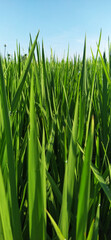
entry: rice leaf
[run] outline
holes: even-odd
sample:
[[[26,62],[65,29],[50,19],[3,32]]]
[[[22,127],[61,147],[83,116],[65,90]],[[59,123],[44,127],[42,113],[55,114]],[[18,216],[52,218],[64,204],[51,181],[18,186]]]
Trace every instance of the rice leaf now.
[[[48,144],[47,147],[46,157],[46,161],[47,171],[49,168],[50,164],[50,160],[53,152],[53,148],[55,136],[56,122],[55,118],[53,121],[52,119],[52,125],[51,132],[49,138]]]
[[[59,228],[54,220],[48,211],[46,210],[48,217],[49,217],[52,224],[55,230],[57,235],[60,240],[66,240],[64,236],[62,234]]]
[[[93,73],[92,82],[91,94],[89,108],[88,114],[88,118],[86,124],[86,130],[85,145],[86,145],[88,135],[89,127],[89,126],[91,115],[92,104],[94,91],[95,78],[96,70],[97,60],[99,48],[101,40],[101,37],[102,31],[100,31],[100,35],[99,40],[98,47],[96,55],[96,59],[94,65],[94,69]]]
[[[92,118],[91,128],[89,133],[87,142],[85,152],[84,164],[83,165],[82,174],[81,178],[80,187],[78,199],[77,219],[76,234],[76,239],[78,240],[85,239],[86,235],[87,219],[89,203],[90,191],[90,171],[91,173],[90,169],[90,165],[92,157],[93,146],[94,130],[94,118]]]
[[[86,60],[86,35],[85,37],[84,46],[83,57],[82,64],[82,68],[80,82],[80,93],[79,108],[79,134],[78,132],[79,139],[79,143],[82,144],[83,137],[84,133],[85,120],[86,104],[87,87],[87,78],[86,74],[87,76]]]
[[[67,240],[68,238],[68,215],[67,200],[67,180],[68,182],[67,175],[67,161],[65,164],[65,172],[64,183],[63,187],[62,202],[60,215],[59,222],[59,226],[62,233]]]
[[[1,166],[0,168],[0,214],[2,222],[3,231],[4,237],[5,240],[13,240],[12,228],[11,227],[10,214],[8,204],[7,197],[5,192],[4,181],[3,183],[3,178],[1,170]]]
[[[83,64],[81,77],[80,84],[81,89],[83,98],[86,94],[87,85],[86,80],[86,35],[85,37],[84,45],[83,60]]]
[[[43,130],[43,136],[42,151],[41,162],[40,159],[38,137],[37,130],[37,126],[35,112],[34,90],[34,75],[31,82],[30,108],[30,130],[29,149],[28,170],[28,186],[29,206],[29,229],[30,239],[32,240],[37,239],[41,239],[45,240],[46,234],[46,215],[45,211],[46,205],[46,185],[45,180],[46,176],[45,171],[46,167],[45,166],[45,135]]]
[[[70,214],[72,203],[74,187],[75,173],[76,160],[77,148],[77,141],[78,125],[78,94],[77,96],[75,109],[73,125],[72,130],[70,143],[69,150],[68,160],[67,173],[68,174],[67,179],[67,188],[68,200],[67,198],[68,204],[68,211],[69,217],[70,219]]]
[[[96,167],[92,164],[91,163],[91,168],[95,176],[99,183],[106,195],[109,201],[111,202],[111,191],[104,179],[103,177]]]
[[[38,222],[38,208],[37,191],[37,174],[39,157],[38,155],[37,132],[37,126],[35,120],[35,114],[34,95],[34,75],[31,82],[31,86],[30,105],[30,130],[29,145],[29,149],[28,168],[28,189],[29,207],[29,235],[31,240],[33,240],[39,235]],[[38,182],[39,185],[41,183],[39,182]]]
[[[69,111],[69,106],[66,92],[65,88],[63,83],[62,83],[64,95],[66,103],[67,115],[66,113],[67,119],[67,121],[70,128],[71,126],[71,121]]]
[[[47,171],[46,170],[47,177],[50,183],[54,193],[60,205],[61,205],[62,201],[62,195],[57,185],[54,180],[51,176],[49,172]]]
[[[99,229],[99,225],[100,213],[100,209],[101,203],[100,205],[101,201],[101,198],[99,194],[99,199],[97,209],[95,222],[94,227],[93,240],[97,240],[98,238],[99,232],[98,234]]]
[[[45,212],[46,206],[46,166],[45,151],[45,136],[44,127],[43,129],[42,144],[42,154],[41,158],[40,173],[41,188],[41,226],[42,224],[41,228],[42,232],[41,232],[42,234],[41,239],[45,240],[46,238],[46,210]],[[39,210],[40,212],[40,209],[38,209]]]
[[[95,221],[93,220],[91,225],[89,231],[88,235],[87,240],[92,240],[93,238],[92,239],[93,235],[94,227]]]
[[[19,101],[23,88],[26,78],[27,73],[29,69],[33,55],[35,47],[37,43],[37,39],[39,34],[39,30],[37,34],[37,35],[31,49],[28,57],[23,71],[20,77],[19,84],[19,86],[18,87],[15,95],[11,105],[11,109],[12,113],[14,111],[16,111]]]
[[[99,45],[97,45],[99,54],[101,59],[102,64],[104,71],[105,74],[108,82],[110,85],[111,81],[111,80],[108,73],[105,63],[100,50],[99,47]]]
[[[21,71],[21,60],[20,49],[20,45],[19,43],[19,47],[18,60],[18,75],[20,79]]]
[[[108,117],[107,112],[108,112],[107,103],[108,98],[107,91],[107,80],[104,70],[103,73],[103,99],[102,114],[102,121],[103,137],[103,141],[105,148],[107,143],[108,126],[108,120],[107,115]],[[106,65],[106,61],[105,52],[103,57],[105,65]]]

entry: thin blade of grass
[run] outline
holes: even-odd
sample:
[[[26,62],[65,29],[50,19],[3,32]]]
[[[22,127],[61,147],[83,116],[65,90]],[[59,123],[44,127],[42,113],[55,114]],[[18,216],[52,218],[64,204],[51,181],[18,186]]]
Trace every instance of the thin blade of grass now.
[[[101,59],[102,64],[104,71],[105,74],[108,82],[111,83],[111,80],[106,67],[105,63],[100,50],[99,47],[99,45],[97,45],[99,54]]]
[[[79,138],[79,142],[81,146],[82,142],[84,134],[85,119],[86,107],[86,100],[87,90],[86,92],[87,88],[86,75],[87,74],[86,63],[86,35],[85,37],[84,46],[83,57],[82,64],[82,68],[80,82],[80,90],[79,111],[79,132],[78,134]]]
[[[67,115],[66,113],[67,119],[67,121],[70,128],[71,126],[71,121],[69,111],[69,106],[66,92],[63,82],[62,81],[63,92],[64,90],[64,95],[66,103]]]
[[[62,201],[60,216],[59,221],[59,226],[62,233],[67,240],[68,238],[68,215],[67,200],[67,179],[68,181],[67,176],[67,161],[65,164],[65,171],[64,184],[63,188]]]
[[[54,180],[51,176],[49,172],[47,171],[46,170],[47,177],[51,185],[53,191],[60,205],[61,205],[62,201],[62,195],[57,185]]]
[[[39,229],[37,229],[38,225],[38,209],[37,190],[37,177],[38,171],[37,173],[38,167],[38,155],[37,132],[37,127],[35,121],[35,115],[34,96],[34,76],[33,76],[31,84],[31,88],[30,103],[30,132],[29,145],[29,149],[28,168],[28,189],[29,207],[29,235],[31,240],[32,240],[36,239],[39,234]],[[40,184],[39,182],[38,184]]]
[[[28,170],[28,186],[29,206],[29,229],[30,239],[33,240],[37,239],[41,239],[45,240],[46,236],[46,215],[45,211],[46,207],[46,177],[45,170],[46,172],[45,159],[45,135],[43,130],[42,154],[41,159],[40,161],[40,158],[39,147],[37,130],[37,126],[35,112],[34,91],[34,76],[33,76],[31,84],[30,106],[30,132],[29,149]]]
[[[88,235],[87,240],[92,240],[94,228],[94,225],[95,221],[93,220],[91,225],[89,231]]]
[[[99,48],[101,40],[101,37],[102,31],[100,31],[100,35],[99,40],[98,47],[96,55],[96,61],[95,59],[94,69],[92,81],[91,95],[90,100],[89,108],[88,117],[86,125],[86,130],[85,145],[86,145],[87,140],[88,136],[89,126],[91,115],[92,104],[94,91],[95,78],[96,70],[97,60]]]
[[[85,38],[84,45],[83,60],[83,64],[81,77],[80,84],[81,89],[82,93],[83,98],[86,94],[86,90],[87,86],[86,81],[86,35]]]
[[[66,240],[64,236],[62,234],[59,228],[54,220],[48,211],[46,210],[48,217],[49,217],[52,224],[55,230],[57,235],[60,240]]]
[[[93,240],[97,240],[98,238],[99,233],[98,235],[99,228],[99,224],[100,214],[100,208],[101,204],[100,206],[101,200],[101,198],[99,194],[99,199],[97,209],[95,222],[94,227]]]
[[[37,43],[37,39],[39,34],[39,30],[38,32],[34,42],[32,46],[28,57],[23,71],[20,78],[19,82],[20,82],[15,95],[11,105],[11,109],[12,113],[14,111],[16,111],[19,101],[21,93],[22,93],[23,88],[26,78],[27,73],[29,69],[31,62],[31,61],[33,57],[34,50]]]
[[[69,150],[68,161],[67,172],[68,170],[67,175],[68,173],[67,179],[68,177],[67,184],[67,190],[68,198],[67,196],[68,206],[68,214],[70,219],[70,214],[72,202],[73,196],[74,186],[75,172],[76,160],[77,146],[77,142],[78,124],[78,95],[77,96],[77,97],[75,109],[73,125],[72,130],[72,134],[70,142]]]
[[[43,129],[42,144],[42,154],[41,158],[40,173],[41,189],[41,202],[42,200],[41,207],[41,221],[42,227],[41,225],[42,232],[41,232],[42,234],[41,239],[45,240],[46,238],[46,210],[45,212],[46,206],[46,167],[45,152],[45,136],[44,127]]]
[[[77,218],[76,235],[76,239],[78,240],[85,239],[86,235],[87,219],[89,203],[90,191],[90,165],[92,157],[93,146],[94,130],[94,119],[92,118],[91,128],[89,133],[87,142],[85,151],[85,155],[83,168],[82,173],[80,185],[79,196],[78,201]]]
[[[49,139],[47,147],[46,157],[46,161],[47,171],[49,168],[50,164],[50,160],[53,152],[53,148],[55,137],[56,123],[56,119],[52,120],[52,127]]]
[[[21,69],[21,57],[20,53],[21,55],[20,50],[20,45],[19,43],[19,47],[18,60],[18,75],[20,79]]]
[[[91,163],[91,168],[96,178],[101,186],[107,197],[110,202],[111,202],[111,191],[104,179],[103,177],[96,167]]]
[[[74,118],[72,130],[70,144],[69,149],[68,162],[66,157],[65,162],[66,160],[65,167],[64,181],[63,188],[62,200],[61,211],[59,221],[59,225],[62,232],[64,236],[68,239],[68,233],[70,221],[71,213],[71,209],[73,197],[74,186],[75,174],[76,156],[77,144],[76,146],[78,127],[77,129],[78,119],[78,94],[77,96]],[[67,148],[66,145],[66,140],[65,143],[65,149]],[[66,132],[65,134],[65,140],[66,138]]]
[[[107,80],[104,70],[103,72],[103,99],[102,114],[102,121],[103,137],[103,141],[105,148],[107,143],[108,125],[108,116],[107,112],[108,114],[107,101],[108,97],[107,92]],[[105,65],[106,65],[106,61],[105,52],[103,57]]]

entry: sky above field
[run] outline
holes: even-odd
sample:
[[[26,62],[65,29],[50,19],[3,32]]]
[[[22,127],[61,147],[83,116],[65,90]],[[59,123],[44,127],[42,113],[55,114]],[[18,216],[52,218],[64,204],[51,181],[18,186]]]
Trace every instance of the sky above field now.
[[[97,49],[96,44],[99,39],[100,29],[102,29],[101,51],[108,50],[108,35],[111,41],[111,0],[18,0],[0,0],[0,52],[4,57],[4,44],[7,44],[6,51],[8,53],[13,54],[14,50],[16,51],[16,41],[20,43],[21,49],[21,54],[27,53],[29,42],[29,33],[31,33],[33,41],[39,29],[40,29],[40,32],[38,40],[41,47],[43,38],[45,53],[48,58],[51,52],[51,47],[55,55],[60,59],[67,56],[68,46],[69,44],[69,57],[73,58],[74,55],[78,54],[82,57],[84,42],[85,34],[86,32],[87,46],[87,57],[91,57],[91,53],[90,46],[95,54]]]

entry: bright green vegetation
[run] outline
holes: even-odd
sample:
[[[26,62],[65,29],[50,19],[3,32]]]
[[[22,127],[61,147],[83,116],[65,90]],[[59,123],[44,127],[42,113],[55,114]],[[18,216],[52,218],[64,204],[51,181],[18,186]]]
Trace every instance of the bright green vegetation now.
[[[5,58],[0,57],[0,240],[46,240],[66,239],[69,240],[111,240],[111,148],[111,56],[111,47],[109,43],[109,59],[106,59],[105,54],[102,56],[99,48],[101,37],[101,32],[97,48],[97,53],[95,58],[92,52],[92,59],[86,59],[86,37],[84,44],[83,57],[82,61],[79,57],[74,57],[74,61],[70,60],[68,56],[66,61],[63,59],[60,63],[51,52],[50,61],[45,58],[44,46],[42,42],[42,54],[38,41],[39,31],[34,42],[32,40],[30,35],[29,52],[28,57],[21,57],[20,44],[18,47],[13,59]]]

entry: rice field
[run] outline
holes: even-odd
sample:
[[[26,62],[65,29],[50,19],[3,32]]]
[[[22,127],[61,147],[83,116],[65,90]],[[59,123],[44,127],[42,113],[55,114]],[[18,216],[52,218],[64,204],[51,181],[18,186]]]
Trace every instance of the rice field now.
[[[41,49],[38,41],[39,37],[39,31],[33,43],[30,35],[28,55],[22,58],[19,44],[13,58],[5,57],[0,57],[0,240],[54,240],[58,239],[63,240],[111,240],[111,148],[111,56],[111,45],[109,42],[109,57],[107,60],[104,52],[103,57],[100,51],[101,31],[97,47],[97,52],[95,57],[92,51],[92,58],[86,59],[87,42],[85,37],[83,49],[83,59],[81,60],[79,56],[74,56],[74,60],[70,60],[68,54],[66,61],[63,58],[60,62],[52,53],[49,61],[45,56],[43,41]]]

